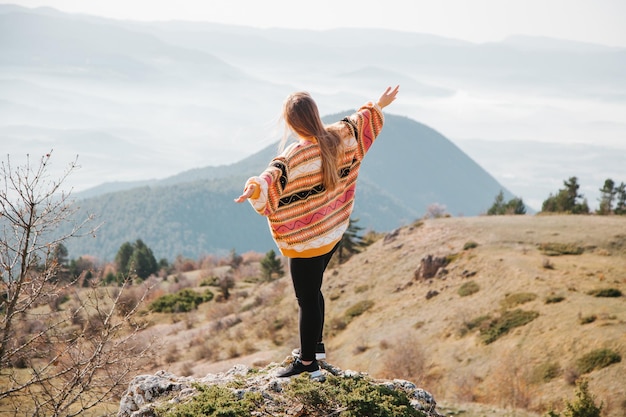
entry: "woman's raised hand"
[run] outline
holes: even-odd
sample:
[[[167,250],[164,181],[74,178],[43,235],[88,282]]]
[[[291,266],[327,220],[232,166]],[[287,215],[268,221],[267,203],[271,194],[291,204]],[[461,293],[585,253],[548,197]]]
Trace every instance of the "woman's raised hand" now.
[[[396,85],[396,87],[392,89],[392,87],[388,87],[385,91],[380,97],[377,104],[382,108],[386,107],[387,106],[393,102],[396,98],[397,94],[399,90],[399,85]]]
[[[245,201],[253,195],[256,188],[256,184],[248,184],[245,189],[243,194],[234,200],[235,202],[240,203],[244,202]]]

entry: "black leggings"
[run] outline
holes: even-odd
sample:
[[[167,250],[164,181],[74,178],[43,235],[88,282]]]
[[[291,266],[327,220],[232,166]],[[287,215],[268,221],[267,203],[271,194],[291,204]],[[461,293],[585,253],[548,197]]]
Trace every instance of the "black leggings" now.
[[[331,251],[323,255],[311,258],[289,258],[289,266],[295,293],[299,307],[299,323],[301,359],[305,361],[315,360],[315,348],[317,343],[322,341],[323,334],[325,306],[324,299],[321,289],[324,271],[338,246],[337,244]]]

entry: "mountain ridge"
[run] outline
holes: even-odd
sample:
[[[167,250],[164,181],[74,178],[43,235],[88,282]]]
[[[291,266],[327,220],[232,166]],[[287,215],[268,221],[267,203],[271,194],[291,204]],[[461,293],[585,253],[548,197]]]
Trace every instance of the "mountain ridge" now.
[[[105,194],[97,194],[97,190],[91,190],[91,196],[79,199],[80,215],[96,214],[97,222],[103,222],[96,239],[78,242],[68,242],[67,247],[72,257],[88,254],[109,261],[124,242],[142,239],[154,252],[157,258],[173,258],[179,255],[195,258],[210,253],[224,254],[233,249],[240,253],[250,251],[266,252],[275,247],[267,228],[267,222],[246,204],[236,205],[232,200],[239,195],[247,178],[260,173],[269,163],[276,152],[276,144],[272,144],[260,151],[236,163],[219,167],[212,166],[186,171],[175,176],[146,183],[108,184],[109,188],[100,188]],[[360,173],[353,216],[362,228],[379,232],[388,231],[409,223],[425,215],[433,204],[453,215],[476,215],[486,212],[500,190],[508,200],[514,196],[449,140],[431,128],[407,117],[388,114],[383,130],[366,156]],[[340,120],[347,112],[324,117],[324,121]],[[127,187],[116,192],[111,186]],[[407,192],[407,183],[412,187]]]

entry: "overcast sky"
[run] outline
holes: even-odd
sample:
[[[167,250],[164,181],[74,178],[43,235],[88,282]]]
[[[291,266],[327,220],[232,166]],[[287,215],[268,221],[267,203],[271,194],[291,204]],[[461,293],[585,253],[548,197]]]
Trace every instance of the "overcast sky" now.
[[[305,2],[290,0],[98,0],[16,0],[0,2],[6,4],[16,4],[28,7],[50,6],[67,12],[75,12],[123,19],[142,20],[192,20],[260,27],[277,27],[319,29],[343,27],[375,27],[433,34],[476,42],[497,41],[514,34],[545,36],[626,47],[626,0],[378,0],[320,0]]]

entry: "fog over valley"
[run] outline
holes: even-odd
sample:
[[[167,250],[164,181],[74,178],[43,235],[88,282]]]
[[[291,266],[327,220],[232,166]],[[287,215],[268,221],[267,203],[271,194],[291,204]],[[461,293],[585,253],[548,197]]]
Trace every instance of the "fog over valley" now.
[[[576,176],[591,207],[595,208],[603,180],[626,181],[626,76],[626,49],[564,40],[515,36],[493,43],[474,43],[418,33],[365,29],[305,30],[267,29],[188,22],[150,23],[67,14],[51,9],[29,9],[0,4],[0,141],[3,153],[17,162],[27,154],[37,157],[54,149],[53,172],[60,172],[77,154],[81,168],[66,181],[77,192],[105,183],[162,179],[190,169],[235,163],[279,140],[283,133],[279,118],[283,97],[295,90],[307,90],[315,97],[323,115],[350,110],[375,97],[389,84],[401,84],[401,94],[390,112],[422,123],[445,135],[514,194],[535,209],[569,177]]]

